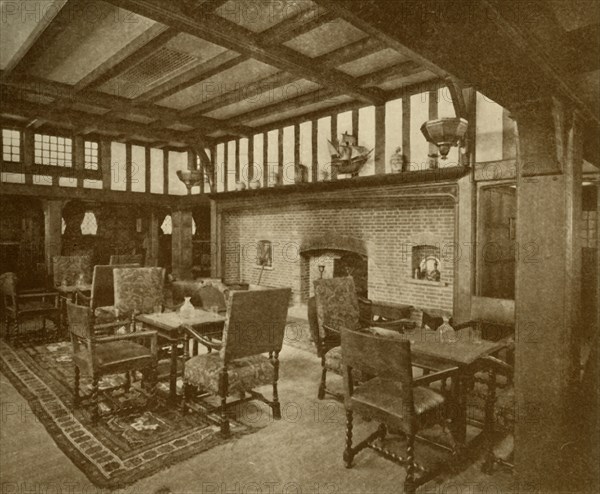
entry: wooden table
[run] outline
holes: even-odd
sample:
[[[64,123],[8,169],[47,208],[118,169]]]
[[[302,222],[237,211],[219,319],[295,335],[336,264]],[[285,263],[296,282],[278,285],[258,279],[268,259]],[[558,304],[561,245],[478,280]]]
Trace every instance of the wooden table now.
[[[137,315],[136,320],[149,328],[157,331],[157,336],[171,344],[171,351],[169,381],[169,401],[176,402],[177,396],[176,382],[177,380],[177,347],[183,340],[183,325],[190,325],[202,332],[209,333],[213,333],[222,331],[225,317],[217,313],[210,312],[200,309],[196,309],[191,317],[182,319],[178,312],[169,312]]]
[[[458,375],[453,384],[455,398],[457,402],[457,411],[456,422],[453,426],[456,441],[465,446],[467,427],[467,407],[465,381],[471,377],[475,371],[474,364],[481,358],[493,354],[507,346],[507,342],[503,340],[497,341],[482,340],[477,343],[471,336],[471,328],[465,328],[457,331],[457,341],[453,343],[442,342],[438,331],[418,331],[409,335],[414,366],[434,369],[442,369],[451,366],[459,368]]]

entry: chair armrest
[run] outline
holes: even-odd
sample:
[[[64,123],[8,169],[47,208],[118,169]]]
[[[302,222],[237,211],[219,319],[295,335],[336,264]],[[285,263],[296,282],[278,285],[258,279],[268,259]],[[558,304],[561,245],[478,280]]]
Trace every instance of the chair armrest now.
[[[444,380],[444,379],[453,377],[458,371],[458,367],[453,367],[444,370],[432,373],[413,379],[413,386],[425,386],[437,381]]]
[[[490,368],[494,370],[503,374],[510,374],[514,372],[514,370],[512,366],[498,358],[491,356],[481,357],[480,361],[481,365],[487,368]]]
[[[31,298],[42,298],[51,297],[58,298],[59,294],[58,292],[38,292],[34,293],[22,293],[18,295],[19,300],[20,299]]]
[[[472,327],[476,326],[480,323],[479,322],[474,320],[469,320],[458,323],[453,322],[452,327],[456,330],[468,327]]]
[[[330,326],[323,324],[323,328],[325,333],[327,334],[326,338],[330,338],[334,335],[341,335],[341,333],[339,330],[335,329]]]
[[[213,340],[202,334],[196,330],[192,326],[184,325],[183,327],[188,335],[190,336],[203,345],[211,349],[220,350],[222,346],[222,342],[218,342]]]

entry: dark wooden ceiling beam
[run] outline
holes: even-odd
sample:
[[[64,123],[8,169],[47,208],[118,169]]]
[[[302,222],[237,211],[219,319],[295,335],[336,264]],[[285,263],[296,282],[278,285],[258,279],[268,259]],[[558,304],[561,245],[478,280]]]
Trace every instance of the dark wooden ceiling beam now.
[[[80,90],[85,88],[90,89],[99,87],[113,78],[124,72],[163,46],[180,33],[176,30],[159,24],[155,24],[104,62],[75,85],[75,90]]]
[[[259,36],[235,23],[213,14],[205,15],[200,18],[192,18],[184,13],[176,3],[167,4],[153,0],[106,0],[113,4],[143,16],[150,18],[174,28],[249,56],[262,62],[292,73],[327,87],[339,87],[347,94],[361,100],[375,104],[383,103],[384,98],[380,91],[362,88],[358,86],[353,78],[341,72],[333,70],[322,71],[315,68],[310,58],[282,45],[269,45],[259,41]]]
[[[279,72],[248,85],[246,88],[238,88],[190,107],[183,111],[181,115],[188,116],[200,113],[207,113],[226,106],[239,102],[248,97],[248,93],[253,96],[259,93],[262,87],[266,90],[280,87],[297,81],[301,79],[297,76],[284,72]],[[381,50],[382,46],[378,41],[371,38],[364,38],[360,40],[325,54],[314,59],[315,66],[319,67],[330,68],[344,64],[350,61],[358,59]]]
[[[62,126],[67,125],[76,132],[80,129],[87,129],[90,125],[95,127],[96,131],[109,133],[117,137],[121,135],[129,137],[136,135],[163,143],[166,140],[189,145],[189,139],[194,135],[190,133],[171,130],[149,130],[147,125],[110,118],[99,115],[94,116],[88,113],[72,110],[60,110],[50,105],[37,104],[14,97],[7,98],[3,97],[1,112],[33,119],[40,119]],[[196,137],[201,140],[201,135]]]
[[[179,111],[158,105],[135,105],[133,101],[126,98],[92,90],[74,91],[72,86],[65,84],[32,77],[23,77],[19,79],[12,79],[0,82],[3,92],[10,89],[33,94],[62,99],[74,103],[80,103],[105,108],[116,112],[136,114],[153,119],[172,119],[172,124],[176,123],[193,127],[200,133],[205,133],[220,130],[237,135],[245,136],[249,134],[250,129],[239,126],[231,126],[219,120],[206,117],[197,117],[193,119],[179,118]]]
[[[242,63],[251,57],[233,51],[227,51],[197,67],[193,68],[137,97],[135,102],[156,102],[178,92],[201,82],[217,74]],[[281,22],[259,34],[259,38],[264,44],[282,43],[311,30],[330,20],[331,16],[326,14],[323,9],[311,8]]]
[[[237,125],[291,110],[304,106],[322,102],[334,97],[346,94],[338,90],[326,88],[322,88],[317,90],[306,93],[299,96],[253,110],[236,116],[225,121],[230,125]],[[357,82],[362,85],[373,85],[380,84],[393,77],[404,77],[425,71],[419,64],[412,61],[407,61],[385,68],[373,73],[357,78]]]
[[[33,65],[39,58],[58,34],[66,27],[73,17],[74,10],[82,4],[83,0],[67,0],[61,8],[58,1],[50,9],[41,9],[44,13],[44,15],[22,45],[13,56],[4,69],[0,79],[7,79],[12,76],[20,74]],[[7,5],[2,7],[2,16],[8,18],[11,6]],[[24,14],[19,10],[18,12],[19,18]],[[18,9],[22,8],[15,2],[14,5]],[[2,22],[7,22],[4,18]]]

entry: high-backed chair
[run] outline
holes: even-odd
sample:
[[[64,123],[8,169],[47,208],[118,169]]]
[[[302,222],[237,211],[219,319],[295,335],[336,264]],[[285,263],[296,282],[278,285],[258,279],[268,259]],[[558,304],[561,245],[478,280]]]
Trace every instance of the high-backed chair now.
[[[331,394],[338,399],[342,397],[338,395],[327,390],[326,379],[328,370],[339,371],[341,363],[341,352],[334,350],[339,348],[341,343],[340,334],[337,332],[329,331],[327,327],[324,331],[320,326],[318,319],[315,297],[310,297],[308,301],[308,317],[310,332],[317,351],[317,355],[321,360],[322,371],[321,374],[321,379],[318,391],[318,399],[323,399],[327,393]],[[332,355],[328,355],[331,350]]]
[[[143,254],[130,254],[128,255],[111,255],[109,263],[110,265],[114,265],[133,264],[142,265],[144,261]]]
[[[318,399],[324,399],[326,392],[337,398],[341,398],[340,396],[327,390],[326,381],[327,371],[341,372],[340,332],[342,328],[353,329],[358,329],[361,325],[359,318],[360,311],[354,283],[352,277],[337,277],[337,278],[314,280],[315,293],[314,302],[314,313],[309,299],[308,315],[311,334],[317,347],[317,353],[321,359],[322,369],[318,395]]]
[[[126,377],[125,386],[127,391],[131,383],[129,373],[137,370],[145,373],[146,381],[149,385],[148,395],[151,400],[154,396],[156,381],[157,356],[156,331],[138,331],[126,334],[100,337],[95,334],[99,327],[95,324],[92,310],[87,306],[80,306],[68,301],[67,306],[67,311],[69,330],[73,347],[74,377],[73,407],[77,407],[81,399],[79,393],[80,372],[86,372],[92,379],[92,389],[90,397],[93,406],[92,413],[92,420],[97,421],[99,417],[99,410],[98,406],[99,378],[104,375],[124,373]],[[102,329],[112,326],[119,326],[119,321],[102,325]]]
[[[93,311],[96,322],[100,324],[113,321],[117,318],[117,313],[114,301],[114,279],[113,275],[114,269],[121,268],[134,268],[140,266],[137,264],[124,264],[122,265],[98,265],[94,266],[91,289],[91,293],[89,297],[78,291],[77,294],[77,303],[81,305],[88,304]]]
[[[363,326],[371,326],[373,325],[402,332],[406,326],[414,326],[414,322],[410,320],[410,318],[413,307],[409,305],[374,302],[368,298],[358,297],[360,323]]]
[[[25,292],[21,292],[18,287],[18,279],[15,273],[9,272],[0,275],[0,288],[3,299],[4,322],[6,330],[6,336],[10,337],[11,328],[16,333],[20,333],[21,329],[21,323],[27,320],[36,319],[42,319],[42,330],[46,332],[46,321],[51,319],[60,335],[61,329],[61,314],[58,293],[54,291],[50,292],[33,292],[29,291]]]
[[[113,272],[114,282],[114,305],[117,310],[118,318],[133,317],[137,314],[144,313],[152,313],[157,311],[162,311],[164,304],[164,290],[165,272],[164,268],[154,267],[143,267],[139,268],[115,268]]]
[[[226,307],[226,299],[225,294],[226,286],[219,282],[219,284],[214,284],[210,281],[205,282],[201,281],[177,281],[172,284],[173,302],[176,305],[183,303],[185,297],[190,297],[192,305],[208,310],[213,306],[217,306],[219,311],[225,311]]]
[[[60,286],[64,280],[69,287],[75,285],[78,280],[80,275],[83,275],[85,283],[90,283],[92,276],[92,264],[90,256],[53,256],[53,279],[55,286]]]
[[[357,453],[366,447],[370,447],[385,457],[406,467],[406,479],[404,485],[404,493],[414,493],[417,486],[431,479],[437,473],[433,471],[428,472],[415,461],[414,448],[415,438],[418,431],[434,424],[441,424],[446,430],[446,397],[427,386],[432,383],[451,377],[457,372],[457,368],[448,369],[413,379],[410,343],[408,340],[378,336],[365,331],[343,328],[341,332],[342,360],[344,368],[346,423],[346,444],[343,456],[347,468],[350,468]],[[354,412],[380,422],[379,429],[353,447],[353,416]],[[375,441],[385,439],[388,429],[402,433],[406,439],[406,458],[401,458],[387,450]],[[354,383],[353,372],[356,368],[364,375],[375,376],[357,385]],[[424,473],[417,479],[416,470]]]
[[[452,325],[457,329],[469,326],[476,327],[480,329],[482,333],[482,338],[495,341],[514,334],[515,316],[515,307],[514,300],[492,298],[486,297],[473,296],[471,299],[471,306],[470,317],[468,321],[457,321]]]
[[[278,288],[261,291],[232,291],[227,303],[227,311],[222,340],[220,344],[206,338],[192,327],[187,327],[187,333],[204,345],[219,351],[195,356],[185,362],[183,374],[184,388],[182,408],[186,410],[190,387],[197,387],[218,395],[221,399],[220,412],[220,425],[222,434],[229,435],[229,422],[226,411],[227,405],[227,398],[231,393],[243,395],[248,391],[255,398],[267,403],[272,409],[274,418],[279,419],[281,416],[277,385],[279,374],[279,353],[282,347],[291,288]],[[265,384],[273,384],[273,399],[269,400],[252,390]]]

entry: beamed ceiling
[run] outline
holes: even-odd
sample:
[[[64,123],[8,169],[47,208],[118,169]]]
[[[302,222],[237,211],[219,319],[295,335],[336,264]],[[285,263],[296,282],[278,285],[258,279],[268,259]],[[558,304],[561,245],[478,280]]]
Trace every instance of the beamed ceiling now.
[[[504,57],[493,51],[520,19],[497,20],[486,37],[473,36],[473,31],[456,29],[456,19],[451,18],[453,32],[444,34],[446,20],[437,16],[433,27],[428,16],[433,2],[353,0],[189,0],[169,1],[147,0],[64,0],[51,2],[21,2],[30,5],[28,12],[19,11],[17,2],[7,2],[2,11],[8,22],[3,23],[0,68],[2,122],[113,138],[162,146],[185,147],[207,145],[230,137],[249,136],[303,117],[315,118],[337,109],[381,104],[419,86],[436,85],[455,75],[509,108],[512,102],[505,89],[515,90],[505,72],[527,64],[516,92],[520,97],[532,89],[531,77],[542,88],[578,91],[576,104],[597,105],[598,67],[574,62],[571,52],[588,48],[585,40],[598,35],[597,22],[571,12],[563,25],[555,21],[562,7],[560,2],[537,2],[546,12],[533,34],[542,38],[549,29],[560,42],[542,43],[553,51],[550,64],[523,39],[514,45],[521,51],[512,51],[504,43]],[[493,0],[450,3],[477,16],[479,8],[497,8]],[[475,61],[477,45],[497,68],[502,87],[495,86],[488,64]],[[569,79],[563,77],[560,64],[570,67]],[[550,80],[539,84],[539,74]]]

